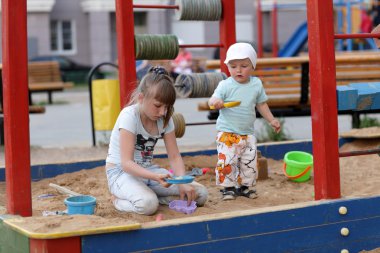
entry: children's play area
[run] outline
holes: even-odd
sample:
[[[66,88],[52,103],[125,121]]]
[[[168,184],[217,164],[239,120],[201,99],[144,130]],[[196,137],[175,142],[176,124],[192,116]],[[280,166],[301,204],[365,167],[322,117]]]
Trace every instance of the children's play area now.
[[[0,169],[0,181],[5,181],[5,186],[0,185],[5,206],[0,207],[0,253],[55,253],[190,252],[327,252],[380,252],[380,134],[371,128],[360,132],[352,131],[344,136],[338,134],[338,114],[350,115],[354,126],[359,123],[361,114],[380,112],[380,56],[377,49],[365,52],[336,54],[336,41],[359,38],[369,39],[378,46],[379,28],[370,33],[337,33],[334,29],[334,1],[306,1],[307,20],[298,31],[301,38],[291,38],[293,45],[307,38],[309,54],[293,57],[258,58],[256,69],[251,73],[261,78],[269,99],[268,104],[276,117],[310,116],[312,124],[312,140],[258,143],[258,199],[237,198],[231,201],[222,201],[219,190],[215,185],[215,169],[217,154],[215,149],[199,150],[181,153],[188,173],[194,176],[196,181],[206,186],[210,196],[204,207],[160,206],[156,214],[149,216],[119,212],[113,207],[106,180],[104,160],[75,162],[62,164],[31,165],[30,156],[27,39],[27,0],[2,0],[2,67],[5,167]],[[120,104],[125,106],[136,84],[136,60],[164,60],[177,58],[179,48],[219,48],[220,59],[206,62],[209,72],[178,76],[175,83],[177,95],[185,98],[198,97],[210,97],[219,81],[230,75],[224,62],[228,47],[236,42],[235,11],[238,0],[178,0],[172,5],[138,5],[126,0],[115,0]],[[134,11],[136,9],[173,9],[178,20],[219,22],[219,44],[180,44],[174,35],[134,35]],[[173,114],[177,139],[186,134],[185,128],[195,125],[186,123],[181,114]],[[166,154],[155,155],[155,162],[161,166],[170,169]],[[199,103],[199,110],[210,110],[204,103]],[[219,112],[211,110],[209,120]],[[56,211],[67,207],[67,212]]]

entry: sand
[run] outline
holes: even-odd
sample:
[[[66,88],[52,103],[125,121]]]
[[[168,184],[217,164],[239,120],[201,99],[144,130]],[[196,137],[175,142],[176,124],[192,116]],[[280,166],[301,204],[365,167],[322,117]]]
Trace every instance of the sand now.
[[[349,131],[341,133],[340,136],[346,138],[360,138],[367,139],[380,138],[380,127],[367,127],[369,128],[357,129],[352,129]]]
[[[200,207],[192,214],[188,215],[174,211],[162,205],[154,215],[150,216],[118,212],[113,206],[110,200],[111,196],[108,192],[104,166],[88,170],[83,170],[72,173],[66,174],[32,183],[33,217],[27,218],[29,229],[36,232],[52,232],[64,229],[75,229],[79,227],[98,228],[106,225],[111,226],[117,226],[129,224],[151,222],[156,220],[158,216],[163,217],[164,220],[242,210],[253,209],[310,201],[314,200],[314,193],[313,176],[309,182],[298,183],[291,181],[284,176],[282,171],[283,161],[268,159],[268,179],[258,181],[257,186],[259,196],[256,200],[240,197],[232,201],[222,201],[219,188],[215,186],[215,175],[212,168],[204,175],[196,177],[196,181],[206,186],[209,191],[209,198],[204,207]],[[380,172],[379,168],[380,158],[377,154],[352,157],[340,158],[341,190],[342,197],[376,196],[380,194]],[[69,216],[65,215],[42,217],[43,211],[62,211],[66,209],[64,202],[65,196],[49,186],[49,182],[60,185],[78,193],[91,195],[97,198],[97,206],[94,216]],[[184,157],[186,168],[190,170],[195,167],[201,168],[206,167],[213,168],[216,162],[216,155],[206,156]],[[346,151],[370,149],[379,147],[380,139],[364,139],[343,145],[340,150]],[[6,198],[4,181],[0,185],[0,206],[5,206]],[[169,168],[167,159],[155,159],[156,163],[164,167]],[[50,197],[42,197],[49,193]]]

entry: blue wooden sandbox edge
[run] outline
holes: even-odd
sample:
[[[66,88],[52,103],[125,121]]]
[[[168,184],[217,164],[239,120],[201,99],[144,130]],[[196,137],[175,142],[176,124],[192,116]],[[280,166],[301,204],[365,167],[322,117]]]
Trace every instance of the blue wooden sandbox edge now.
[[[90,169],[101,166],[105,166],[105,160],[101,160],[93,161],[87,161],[71,163],[52,164],[34,165],[31,166],[31,177],[33,181],[37,181],[45,178],[49,178],[54,177],[61,174],[75,172],[84,169]],[[286,152],[293,151],[302,151],[312,153],[312,143],[309,139],[304,141],[298,141],[284,142],[265,144],[258,144],[258,148],[265,157],[274,159],[278,160],[283,159]],[[213,155],[217,154],[216,150],[212,149],[208,150],[204,150],[188,152],[183,152],[181,156]],[[348,138],[342,138],[338,141],[340,146],[348,142],[350,142],[354,139]],[[0,181],[5,181],[5,168],[0,168]],[[161,154],[159,155],[155,155],[155,158],[165,158],[168,156],[165,154]]]

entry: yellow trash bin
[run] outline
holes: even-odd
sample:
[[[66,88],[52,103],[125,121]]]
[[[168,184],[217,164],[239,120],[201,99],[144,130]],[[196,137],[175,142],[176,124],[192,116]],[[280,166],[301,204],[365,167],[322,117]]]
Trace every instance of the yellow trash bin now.
[[[104,131],[108,130],[112,130],[117,118],[120,111],[120,98],[119,81],[110,79],[99,79],[92,81],[92,102],[94,122],[94,126],[95,130]]]

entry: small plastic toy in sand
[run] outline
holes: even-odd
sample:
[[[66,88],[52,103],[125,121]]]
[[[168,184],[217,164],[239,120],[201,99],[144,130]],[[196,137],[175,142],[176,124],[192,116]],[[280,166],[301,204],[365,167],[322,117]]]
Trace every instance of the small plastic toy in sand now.
[[[169,203],[169,208],[178,212],[183,212],[181,213],[189,214],[193,213],[196,209],[197,208],[196,203],[195,201],[192,201],[190,205],[187,204],[187,200],[174,200]]]

